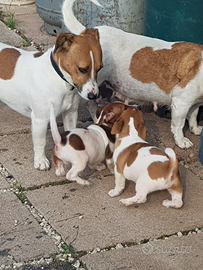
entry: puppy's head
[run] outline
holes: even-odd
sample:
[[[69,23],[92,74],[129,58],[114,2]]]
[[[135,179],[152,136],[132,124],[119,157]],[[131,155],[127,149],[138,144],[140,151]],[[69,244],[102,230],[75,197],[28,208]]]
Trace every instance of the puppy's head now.
[[[112,128],[112,127],[114,123],[121,115],[126,109],[130,107],[130,106],[123,104],[125,103],[117,102],[113,102],[115,103],[106,104],[108,105],[98,107],[98,108],[96,112],[97,124],[100,125],[105,124]]]
[[[122,114],[113,125],[111,133],[114,134],[119,134],[119,138],[122,138],[128,136],[130,133],[130,125],[129,125],[132,118],[133,125],[137,132],[139,137],[143,139],[145,139],[146,135],[146,128],[144,123],[143,118],[141,111],[134,107],[131,107],[124,111]]]
[[[102,53],[99,41],[99,37],[98,30],[94,29],[87,29],[80,35],[76,35],[68,33],[62,33],[57,35],[56,39],[55,48],[53,54],[53,58],[57,65],[58,65],[66,80],[75,86],[82,97],[88,100],[94,99],[98,97],[99,92],[98,87],[96,82],[97,78],[97,72],[101,69],[102,65]]]

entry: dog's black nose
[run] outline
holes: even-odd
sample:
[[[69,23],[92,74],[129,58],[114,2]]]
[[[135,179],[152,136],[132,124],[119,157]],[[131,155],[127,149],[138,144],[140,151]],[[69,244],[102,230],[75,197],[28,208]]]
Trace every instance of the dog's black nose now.
[[[89,100],[92,100],[97,98],[97,95],[96,95],[91,92],[87,94],[89,95],[87,96]]]

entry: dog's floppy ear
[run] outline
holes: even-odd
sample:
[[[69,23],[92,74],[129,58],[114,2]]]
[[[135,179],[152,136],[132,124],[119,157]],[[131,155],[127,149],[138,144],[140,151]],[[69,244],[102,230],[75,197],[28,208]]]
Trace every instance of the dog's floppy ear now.
[[[94,37],[98,42],[99,40],[99,33],[97,29],[91,28],[87,28],[89,29],[85,29],[81,34],[82,35],[90,35]]]
[[[54,53],[59,52],[62,50],[64,50],[68,51],[73,42],[73,39],[75,35],[70,33],[61,33],[57,35],[56,40],[55,46]]]
[[[108,112],[104,117],[105,122],[107,123],[111,121],[115,116],[115,113],[111,111],[112,112]]]
[[[119,118],[114,124],[112,128],[111,133],[112,135],[120,133],[122,129],[124,122],[125,121],[121,118]]]
[[[138,133],[138,136],[144,140],[145,140],[146,136],[146,127],[144,123],[144,122],[140,123],[138,126],[138,131],[137,129]]]

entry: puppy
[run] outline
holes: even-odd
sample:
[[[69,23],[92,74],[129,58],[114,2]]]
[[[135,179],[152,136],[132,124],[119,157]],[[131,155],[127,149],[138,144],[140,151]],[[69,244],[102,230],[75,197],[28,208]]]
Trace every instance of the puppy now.
[[[65,171],[64,166],[66,164],[71,163],[72,167],[66,174],[66,178],[71,181],[75,181],[80,184],[85,185],[89,185],[89,182],[79,177],[79,173],[85,169],[88,164],[90,168],[94,168],[98,170],[104,169],[106,167],[99,165],[106,159],[106,163],[111,172],[113,173],[113,162],[112,158],[113,154],[115,139],[115,135],[111,135],[111,128],[115,120],[121,115],[123,111],[127,108],[125,104],[119,103],[114,103],[101,107],[99,107],[96,113],[98,120],[98,124],[92,124],[86,129],[79,128],[70,130],[65,132],[60,135],[57,126],[54,112],[54,108],[53,104],[51,105],[50,116],[50,122],[51,130],[54,142],[53,153],[53,157],[56,169],[56,176],[65,175]]]
[[[98,97],[97,74],[102,66],[102,54],[99,40],[98,31],[94,29],[89,29],[81,35],[67,34],[60,34],[57,36],[55,46],[43,54],[36,52],[29,52],[0,43],[0,99],[13,109],[22,114],[31,118],[32,126],[32,135],[34,147],[34,167],[41,170],[45,170],[49,168],[50,164],[45,155],[46,133],[49,120],[50,110],[50,102],[54,103],[55,111],[57,116],[62,113],[65,130],[76,127],[77,117],[78,113],[79,97],[78,93],[85,99],[90,100]]]
[[[172,200],[163,200],[163,206],[170,207],[179,208],[183,206],[182,195],[182,189],[179,177],[178,162],[175,152],[170,148],[166,148],[164,152],[154,146],[151,145],[145,141],[146,131],[141,112],[135,108],[128,108],[114,124],[111,133],[116,135],[115,152],[114,150],[113,158],[115,166],[114,173],[115,171],[115,188],[109,191],[109,195],[112,197],[120,195],[123,191],[125,186],[125,178],[136,182],[136,195],[130,198],[120,200],[120,202],[127,206],[138,203],[144,203],[147,198],[147,194],[157,190],[162,190],[167,189],[172,196]]]
[[[195,135],[200,135],[202,128],[197,125],[197,120],[198,108],[194,109],[193,105],[197,104],[200,100],[202,103],[203,89],[203,45],[184,42],[167,42],[159,39],[128,33],[119,29],[107,26],[99,26],[95,28],[99,31],[100,41],[103,54],[103,68],[98,77],[98,85],[105,80],[108,80],[116,91],[124,96],[137,101],[154,102],[154,110],[157,110],[157,105],[165,105],[171,108],[172,113],[171,130],[174,136],[175,142],[180,148],[188,148],[193,145],[191,141],[183,135],[183,129],[187,114],[189,114],[189,128]],[[63,4],[62,10],[65,26],[73,33],[78,34],[83,32],[85,28],[75,17],[72,10],[72,6],[75,0],[65,0]],[[98,1],[94,0],[89,0],[98,5]]]

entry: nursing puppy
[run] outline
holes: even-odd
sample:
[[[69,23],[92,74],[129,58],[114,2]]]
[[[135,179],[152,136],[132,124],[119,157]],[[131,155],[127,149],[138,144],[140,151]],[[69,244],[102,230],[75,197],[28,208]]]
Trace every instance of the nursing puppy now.
[[[105,160],[108,167],[113,174],[113,162],[112,158],[113,154],[115,140],[115,136],[111,134],[111,128],[113,124],[125,109],[127,108],[125,104],[119,103],[113,103],[105,106],[99,107],[96,113],[98,120],[98,124],[92,124],[86,129],[79,128],[70,130],[65,132],[60,135],[57,126],[54,111],[53,105],[51,105],[50,116],[50,120],[51,130],[54,142],[53,157],[56,169],[56,176],[65,175],[64,165],[71,163],[72,167],[66,174],[66,178],[71,181],[75,181],[80,184],[85,185],[89,185],[89,181],[87,181],[79,177],[79,173],[85,169],[88,164],[90,168],[94,168],[100,170],[105,168],[105,166],[100,164]]]
[[[103,54],[103,68],[98,77],[98,85],[106,79],[110,82],[114,89],[122,95],[138,102],[140,101],[153,102],[155,106],[153,110],[156,110],[156,105],[166,105],[171,108],[172,115],[171,126],[171,130],[174,135],[175,143],[181,148],[188,148],[193,145],[191,141],[183,135],[183,127],[188,113],[189,127],[192,132],[198,136],[203,128],[197,125],[197,120],[198,108],[192,105],[202,102],[203,90],[203,46],[199,44],[195,44],[186,42],[167,42],[159,39],[128,33],[119,29],[107,26],[99,26],[95,28],[99,31],[100,41]],[[62,9],[64,21],[67,28],[73,33],[78,34],[83,32],[85,28],[75,17],[72,10],[72,6],[75,0],[65,0]],[[98,5],[98,1],[94,0],[89,0]]]
[[[135,108],[130,108],[123,112],[123,113],[119,119],[113,125],[111,133],[116,135],[116,140],[113,158],[115,166],[114,170],[115,174],[115,188],[109,191],[109,195],[112,197],[120,195],[123,191],[125,187],[125,179],[131,180],[136,183],[136,195],[130,198],[120,200],[120,202],[127,206],[138,203],[144,203],[147,198],[147,194],[157,190],[162,190],[167,189],[172,196],[172,200],[163,200],[163,206],[170,207],[179,208],[183,206],[182,195],[182,189],[179,177],[178,162],[175,152],[170,148],[166,148],[164,152],[154,146],[152,146],[144,140],[146,135],[146,131],[141,112]]]
[[[89,29],[81,35],[67,34],[59,34],[56,38],[55,46],[47,51],[43,54],[35,51],[30,52],[19,49],[0,43],[0,100],[16,111],[26,116],[31,118],[32,128],[32,136],[34,147],[34,167],[41,170],[45,170],[49,168],[50,164],[45,155],[46,133],[49,120],[50,110],[50,102],[54,103],[55,111],[56,115],[62,114],[65,130],[76,127],[77,117],[78,113],[79,97],[78,93],[85,99],[89,100],[97,98],[99,92],[97,84],[97,73],[102,65],[102,54],[99,40],[98,31],[94,29]]]

